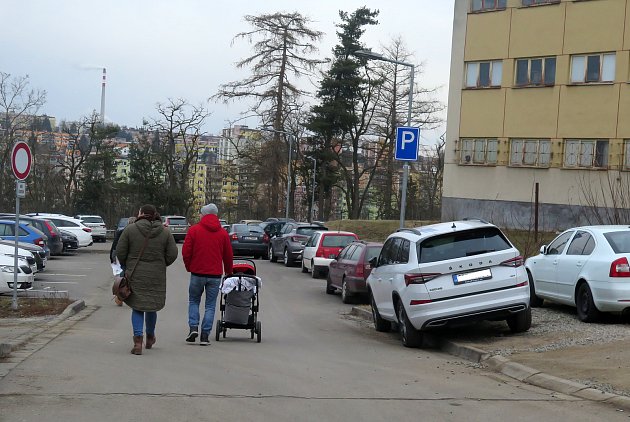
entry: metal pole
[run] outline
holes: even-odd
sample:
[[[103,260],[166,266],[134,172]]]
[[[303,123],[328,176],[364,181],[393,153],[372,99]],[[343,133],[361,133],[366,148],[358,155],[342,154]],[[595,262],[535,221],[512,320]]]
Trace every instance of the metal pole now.
[[[286,208],[285,217],[288,222],[289,214],[289,201],[291,189],[291,164],[292,154],[293,136],[289,134],[289,143],[288,162],[287,185]]]
[[[18,275],[18,250],[19,228],[19,214],[20,210],[19,208],[20,202],[18,194],[18,185],[19,181],[17,179],[15,183],[16,200],[15,223],[14,261],[13,293],[12,300],[12,310],[17,311],[18,309],[17,291]]]
[[[401,199],[400,222],[400,228],[404,228],[406,204],[407,185],[409,169],[409,165],[405,162],[403,166],[403,179]],[[410,66],[411,70],[410,85],[408,103],[407,126],[411,128],[412,103],[413,101],[414,79],[415,67],[412,63]]]
[[[311,205],[311,210],[310,214],[311,218],[310,222],[313,223],[314,219],[314,208],[315,192],[316,176],[317,166],[317,162],[315,158],[311,157],[309,157],[313,162],[314,163],[313,170],[312,192]]]

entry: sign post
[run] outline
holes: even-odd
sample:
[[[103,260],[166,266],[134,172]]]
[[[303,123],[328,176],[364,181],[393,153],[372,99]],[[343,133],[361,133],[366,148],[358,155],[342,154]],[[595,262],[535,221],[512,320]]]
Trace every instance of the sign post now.
[[[403,179],[401,197],[400,226],[401,230],[404,226],[406,205],[407,185],[409,170],[409,166],[407,161],[417,161],[420,135],[420,129],[415,127],[405,127],[397,127],[396,136],[395,160],[405,161],[403,168]]]
[[[18,309],[17,295],[18,273],[18,255],[19,229],[20,198],[25,198],[26,186],[24,181],[30,173],[32,165],[32,156],[30,148],[26,142],[20,141],[14,145],[11,156],[12,169],[16,179],[16,198],[15,221],[15,227],[14,234],[15,238],[14,259],[14,272],[13,291],[12,308],[14,311]]]

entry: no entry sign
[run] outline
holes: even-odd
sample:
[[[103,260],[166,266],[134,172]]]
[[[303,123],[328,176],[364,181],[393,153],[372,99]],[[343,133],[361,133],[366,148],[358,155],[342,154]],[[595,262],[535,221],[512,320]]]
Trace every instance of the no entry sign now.
[[[11,157],[12,169],[15,176],[18,180],[23,180],[27,178],[31,170],[32,162],[32,156],[30,148],[26,142],[19,141],[15,144],[12,151]]]

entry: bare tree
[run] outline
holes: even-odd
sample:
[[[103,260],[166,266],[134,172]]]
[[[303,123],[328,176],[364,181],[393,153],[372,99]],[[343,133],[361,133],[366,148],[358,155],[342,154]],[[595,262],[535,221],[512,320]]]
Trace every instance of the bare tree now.
[[[285,122],[298,100],[305,92],[297,86],[296,79],[310,74],[321,61],[310,56],[318,50],[313,43],[321,39],[322,33],[309,28],[310,20],[297,12],[287,13],[262,14],[256,16],[248,15],[244,18],[254,29],[236,35],[234,40],[245,39],[253,44],[253,54],[237,63],[238,68],[251,67],[251,76],[239,81],[235,81],[222,85],[219,91],[214,97],[226,101],[240,99],[254,100],[248,112],[252,113],[260,119],[264,125],[270,125],[276,131],[270,144],[263,152],[267,163],[273,163],[269,168],[270,193],[268,203],[271,208],[268,212],[275,214],[279,211],[278,205],[281,189],[281,169],[278,164],[282,162],[284,157],[281,138],[284,138],[284,147],[288,144],[286,135],[282,137],[282,132],[287,132]]]

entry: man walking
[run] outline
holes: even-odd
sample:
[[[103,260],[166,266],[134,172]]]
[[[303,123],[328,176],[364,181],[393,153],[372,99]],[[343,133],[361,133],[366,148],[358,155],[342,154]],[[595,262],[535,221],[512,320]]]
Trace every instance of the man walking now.
[[[219,210],[215,204],[210,203],[201,208],[201,219],[199,223],[189,228],[182,249],[182,254],[186,270],[191,273],[189,287],[189,304],[188,315],[189,333],[185,341],[194,343],[198,335],[198,329],[200,316],[199,309],[202,294],[205,290],[205,310],[201,327],[200,345],[209,345],[209,335],[213,325],[217,297],[223,274],[232,275],[233,252],[227,231],[221,225],[217,216]]]

